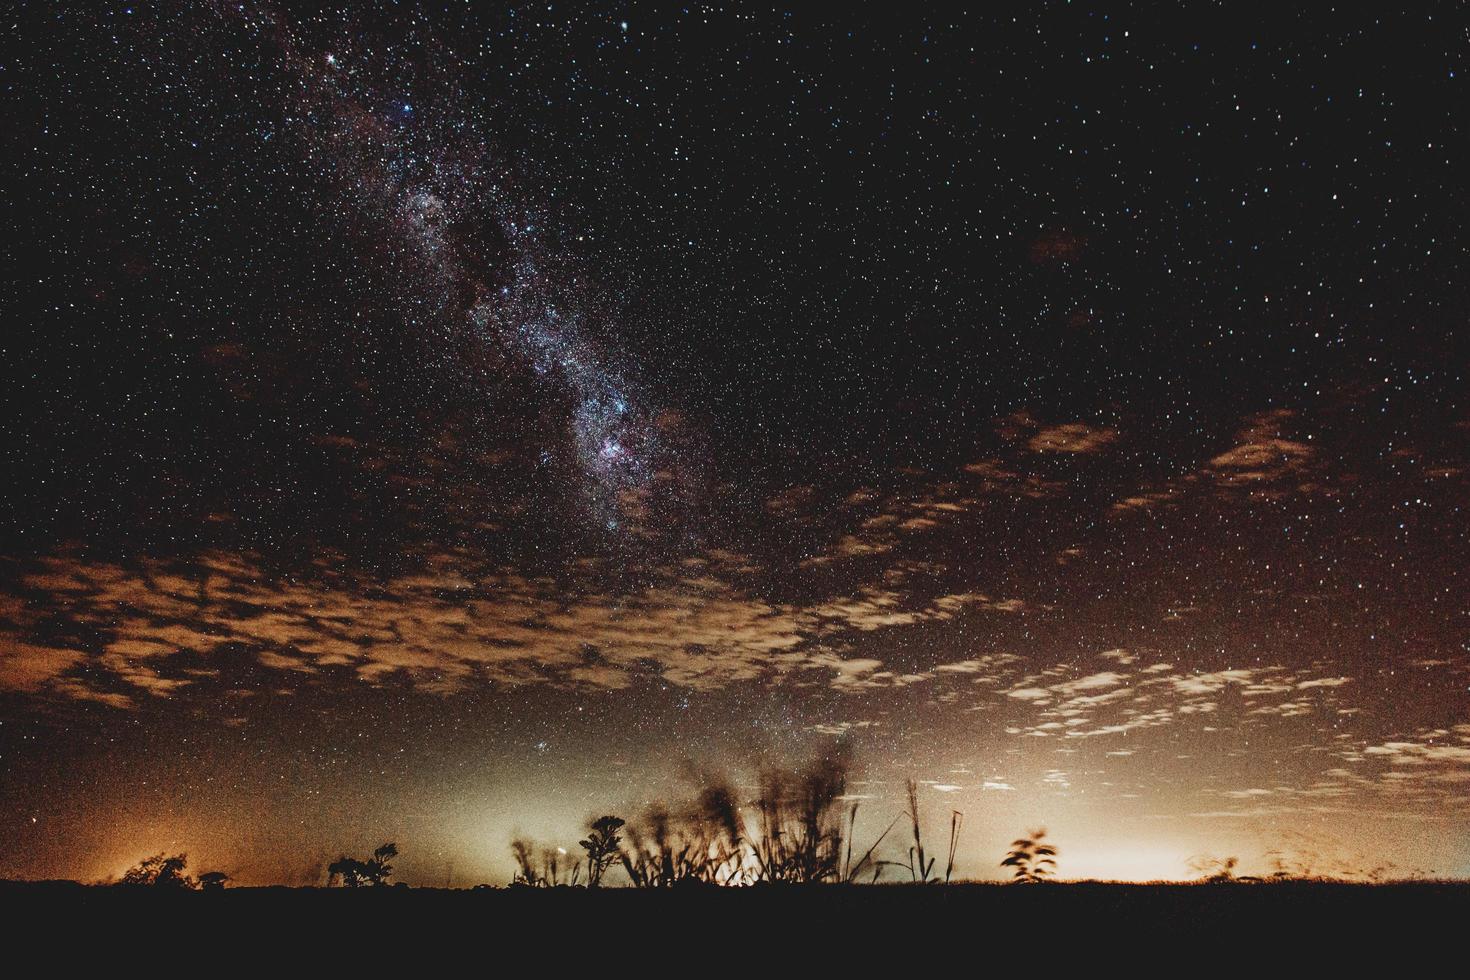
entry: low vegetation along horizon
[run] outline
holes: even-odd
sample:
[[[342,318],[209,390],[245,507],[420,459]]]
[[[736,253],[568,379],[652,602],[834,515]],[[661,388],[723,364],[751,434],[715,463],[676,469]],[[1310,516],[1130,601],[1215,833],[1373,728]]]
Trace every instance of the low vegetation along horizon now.
[[[1431,880],[1421,875],[1391,875],[1383,869],[1327,873],[1315,871],[1309,859],[1274,851],[1265,855],[1266,875],[1239,874],[1240,858],[1197,854],[1186,861],[1194,877],[1145,882],[1060,877],[1060,849],[1042,827],[1018,836],[995,865],[1006,876],[1003,881],[955,878],[955,862],[961,847],[964,813],[951,811],[943,852],[935,853],[923,836],[918,783],[906,782],[906,807],[873,840],[859,843],[854,834],[859,804],[846,799],[847,769],[845,759],[822,758],[803,770],[764,769],[754,801],[743,802],[729,781],[717,778],[708,780],[690,800],[677,807],[654,805],[632,822],[608,813],[590,821],[576,851],[517,835],[508,844],[516,869],[507,886],[512,889],[657,889],[674,887],[738,888],[763,885],[1262,884],[1288,882],[1376,885]],[[193,875],[188,869],[188,853],[154,853],[115,878],[95,885],[165,891],[220,891],[234,883],[233,875],[216,869]],[[317,883],[297,887],[374,888],[410,886],[394,876],[397,842],[384,842],[365,859],[344,854],[326,865]],[[451,889],[447,882],[435,890],[497,889],[491,882]]]

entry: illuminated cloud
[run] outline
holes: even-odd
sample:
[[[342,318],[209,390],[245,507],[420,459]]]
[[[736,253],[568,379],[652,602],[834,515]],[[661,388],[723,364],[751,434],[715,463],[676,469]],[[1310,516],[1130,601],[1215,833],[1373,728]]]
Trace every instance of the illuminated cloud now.
[[[1317,468],[1317,452],[1308,442],[1289,437],[1288,433],[1298,422],[1298,415],[1290,410],[1281,409],[1261,413],[1250,418],[1236,435],[1236,445],[1210,459],[1206,470],[1222,487],[1243,488],[1258,496],[1272,498],[1294,493],[1310,492],[1318,488],[1314,478]]]
[[[0,641],[3,651],[0,661],[0,688],[18,692],[34,692],[80,663],[86,657],[82,652],[62,647],[40,646],[23,642],[12,637],[2,637]]]
[[[777,605],[755,598],[715,574],[681,575],[631,592],[598,592],[589,579],[571,600],[551,582],[528,578],[453,555],[440,556],[419,572],[376,583],[339,575],[325,561],[311,578],[275,579],[247,559],[208,553],[193,562],[152,562],[134,571],[112,564],[49,559],[22,581],[27,589],[45,589],[48,613],[101,638],[92,653],[27,637],[37,615],[13,598],[0,681],[8,688],[132,706],[138,696],[170,698],[214,674],[211,657],[246,652],[259,666],[314,678],[344,670],[366,685],[405,683],[425,693],[450,694],[481,685],[541,685],[625,689],[650,671],[671,684],[705,690],[823,667],[834,671],[832,687],[843,690],[912,684],[942,676],[973,675],[976,682],[993,679],[1003,655],[942,664],[921,671],[891,672],[875,659],[849,659],[807,650],[818,635],[867,634],[947,621],[970,610],[1018,611],[1022,604],[971,592],[940,595],[918,601],[903,591],[865,586],[852,595],[803,606]]]
[[[1042,453],[1088,454],[1099,452],[1116,441],[1118,435],[1115,430],[1087,425],[1083,423],[1069,423],[1043,429],[1030,438],[1028,446],[1032,451]]]

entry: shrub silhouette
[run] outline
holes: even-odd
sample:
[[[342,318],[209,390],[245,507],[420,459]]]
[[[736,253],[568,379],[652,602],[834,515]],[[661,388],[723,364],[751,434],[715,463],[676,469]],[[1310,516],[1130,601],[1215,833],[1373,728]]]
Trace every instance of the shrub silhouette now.
[[[673,811],[662,805],[651,807],[637,823],[626,825],[627,845],[621,849],[618,859],[634,887],[653,888],[692,884],[736,886],[763,883],[811,883],[847,879],[871,860],[872,850],[853,868],[850,847],[844,863],[841,799],[846,790],[847,762],[844,755],[821,757],[801,772],[766,766],[759,774],[757,798],[749,805],[755,812],[755,833],[748,827],[738,795],[726,779],[709,776],[694,801]]]
[[[1044,841],[1046,833],[1044,829],[1030,832],[1030,837],[1023,837],[1013,842],[1009,851],[1001,866],[1014,868],[1014,878],[1017,882],[1039,883],[1055,872],[1057,849]]]
[[[382,845],[373,852],[373,857],[365,861],[343,856],[328,866],[328,887],[338,885],[345,887],[380,886],[386,885],[392,873],[391,860],[399,854],[395,844],[391,842]]]
[[[821,757],[805,772],[795,774],[769,768],[761,775],[761,797],[755,802],[760,824],[760,840],[755,852],[762,880],[773,882],[816,883],[837,878],[844,837],[838,803],[846,791],[847,763],[843,757]]]
[[[641,827],[628,826],[628,848],[621,852],[620,861],[633,886],[642,888],[665,887],[693,883],[711,883],[718,880],[720,857],[717,850],[719,844],[707,835],[707,827],[693,815],[683,820],[675,820],[664,807],[655,807],[644,816]]]
[[[673,808],[657,803],[632,822],[608,814],[597,819],[579,845],[587,855],[587,887],[601,887],[613,865],[620,865],[630,884],[638,888],[661,888],[696,884],[728,886],[854,882],[871,869],[874,882],[889,865],[908,869],[912,881],[951,881],[964,814],[951,812],[949,847],[942,880],[934,871],[938,860],[924,849],[917,782],[909,781],[907,815],[914,835],[907,861],[876,860],[878,849],[901,817],[896,818],[854,862],[854,833],[858,804],[843,812],[849,769],[847,755],[839,753],[819,757],[802,770],[767,766],[759,772],[756,798],[743,804],[729,780],[705,774],[695,799]],[[540,850],[530,839],[517,837],[510,842],[516,868],[511,885],[548,887],[561,884],[564,851]],[[566,883],[578,884],[581,865],[575,864]]]
[[[196,887],[197,882],[185,872],[187,858],[187,854],[165,855],[161,853],[146,858],[125,872],[117,884],[127,886],[142,886],[188,890]]]

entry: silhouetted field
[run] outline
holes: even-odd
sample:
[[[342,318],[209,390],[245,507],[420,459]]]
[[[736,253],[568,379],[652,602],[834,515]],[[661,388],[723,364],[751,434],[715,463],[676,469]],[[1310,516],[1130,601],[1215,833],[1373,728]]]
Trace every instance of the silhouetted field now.
[[[232,888],[214,893],[84,885],[66,882],[0,883],[0,902],[13,937],[60,922],[93,939],[142,935],[206,943],[214,939],[237,946],[241,936],[272,943],[309,943],[322,937],[441,937],[456,945],[477,936],[515,943],[542,941],[563,933],[609,943],[621,935],[642,933],[686,944],[706,935],[713,942],[758,936],[762,943],[934,943],[943,948],[953,941],[1016,942],[1061,948],[1076,942],[1142,942],[1150,949],[1263,941],[1329,945],[1339,954],[1358,945],[1426,937],[1455,938],[1470,920],[1470,882],[1416,882],[1370,885],[1317,881],[1291,881],[1259,884],[1127,884],[1097,883],[710,887],[692,886],[663,889],[486,888],[467,890],[419,888]]]
[[[764,769],[754,798],[744,803],[729,780],[707,778],[693,799],[653,807],[630,822],[607,814],[590,821],[576,851],[517,837],[510,844],[517,870],[508,888],[414,888],[395,880],[396,842],[385,842],[368,855],[343,855],[323,867],[325,887],[233,887],[225,871],[190,872],[187,853],[150,855],[108,884],[0,882],[1,922],[21,938],[62,929],[87,941],[58,948],[107,951],[161,943],[174,958],[184,946],[210,968],[224,956],[265,955],[280,949],[327,957],[335,969],[376,963],[388,950],[468,954],[477,965],[504,951],[552,966],[571,956],[674,964],[687,973],[735,957],[739,966],[794,972],[792,955],[832,968],[834,957],[852,959],[865,971],[877,950],[903,950],[909,968],[958,952],[1035,964],[1058,955],[1110,955],[1138,962],[1183,952],[1201,964],[1225,957],[1229,963],[1280,963],[1284,956],[1312,964],[1370,947],[1415,952],[1432,942],[1457,941],[1470,916],[1470,882],[1349,883],[1299,872],[1278,854],[1270,877],[1237,877],[1235,857],[1196,859],[1197,883],[1056,882],[1058,848],[1040,827],[1013,841],[998,865],[1013,877],[1009,884],[951,883],[964,815],[953,810],[940,852],[925,838],[917,782],[907,782],[904,806],[879,836],[855,844],[856,803],[845,808],[846,759],[826,756],[804,770]]]

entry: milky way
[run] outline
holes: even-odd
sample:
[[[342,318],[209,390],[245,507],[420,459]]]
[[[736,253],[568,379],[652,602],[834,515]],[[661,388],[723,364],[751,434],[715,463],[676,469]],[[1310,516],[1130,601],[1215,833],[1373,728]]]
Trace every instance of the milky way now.
[[[617,361],[586,336],[592,285],[566,254],[557,254],[551,227],[562,217],[522,202],[512,170],[496,166],[484,135],[453,98],[453,84],[431,110],[414,107],[401,84],[375,80],[382,71],[358,70],[351,55],[301,50],[278,13],[226,6],[224,29],[265,37],[276,48],[281,73],[274,83],[287,125],[298,131],[306,169],[338,190],[341,204],[366,223],[367,250],[390,254],[391,293],[404,308],[406,329],[424,332],[446,344],[466,336],[489,352],[502,353],[514,369],[529,371],[569,404],[565,442],[538,453],[543,465],[568,451],[583,477],[592,517],[610,531],[619,529],[618,495],[649,487],[661,448],[647,410],[637,403]],[[499,246],[492,255],[479,246],[489,241]],[[484,361],[482,352],[470,351],[470,360]]]

